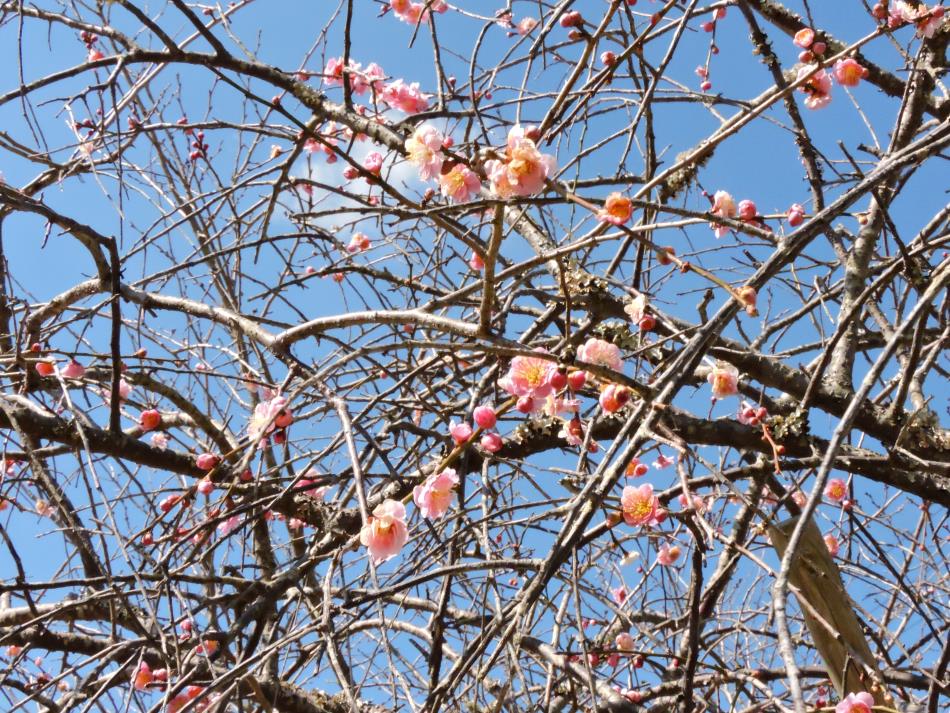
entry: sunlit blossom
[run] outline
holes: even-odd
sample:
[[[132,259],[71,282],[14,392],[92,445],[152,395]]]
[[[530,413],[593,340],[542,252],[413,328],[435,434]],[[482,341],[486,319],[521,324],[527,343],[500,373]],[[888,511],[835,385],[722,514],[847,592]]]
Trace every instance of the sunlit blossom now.
[[[707,380],[712,387],[712,397],[716,399],[732,396],[738,393],[738,383],[739,373],[736,367],[724,362],[717,362],[708,375]]]
[[[402,503],[398,501],[387,499],[377,506],[360,532],[360,543],[367,547],[370,555],[377,564],[382,562],[396,555],[408,541],[408,530],[405,522],[406,510]]]
[[[847,486],[844,480],[837,478],[833,478],[828,481],[824,490],[824,495],[830,500],[836,502],[842,501],[847,496]]]
[[[512,361],[508,372],[499,382],[502,387],[511,394],[518,397],[526,396],[536,399],[542,399],[552,392],[553,388],[550,383],[550,372],[556,368],[552,360],[531,356],[517,356]]]
[[[577,355],[578,359],[588,363],[606,367],[619,372],[623,370],[623,361],[621,356],[620,349],[617,345],[595,337],[591,337],[582,345],[578,348]]]
[[[660,506],[658,498],[653,494],[653,485],[646,483],[638,487],[628,486],[624,487],[621,499],[622,513],[624,521],[629,525],[636,526],[652,525],[657,523]]]
[[[464,164],[456,163],[448,171],[438,175],[438,181],[442,195],[456,202],[465,202],[478,193],[481,186],[478,176]]]
[[[873,696],[869,693],[863,692],[850,693],[835,706],[835,713],[872,713],[874,702]]]
[[[657,557],[657,563],[662,566],[669,566],[675,563],[679,558],[682,550],[676,545],[671,546],[668,544],[664,543],[659,549]]]
[[[862,79],[866,78],[868,71],[865,67],[852,58],[845,58],[837,61],[834,66],[834,74],[837,81],[844,86],[857,86]]]
[[[604,207],[598,211],[598,220],[614,225],[621,225],[629,221],[633,212],[633,204],[630,198],[618,192],[613,192],[607,197]]]
[[[454,469],[449,468],[439,473],[428,476],[423,484],[415,486],[413,492],[413,498],[423,516],[430,519],[440,518],[449,509],[454,495],[453,490],[459,482],[459,478]]]
[[[518,124],[509,131],[504,160],[493,159],[485,162],[485,169],[491,185],[492,192],[502,198],[517,196],[530,196],[539,193],[543,188],[546,180],[555,170],[555,157],[540,152],[533,140],[525,136],[525,129]]]
[[[723,218],[732,219],[736,217],[737,211],[737,206],[731,194],[725,191],[720,190],[715,192],[710,213],[716,216]],[[728,233],[730,229],[726,226],[716,223],[710,223],[717,238],[719,238]]]
[[[421,112],[428,108],[428,103],[431,96],[422,92],[418,82],[407,84],[400,78],[383,86],[379,97],[392,108],[410,114]]]
[[[807,94],[804,104],[808,108],[814,110],[823,108],[831,102],[831,91],[832,85],[831,76],[824,68],[815,72],[813,67],[805,66],[799,69],[798,77],[799,81],[810,74],[809,79],[799,86],[799,90]]]
[[[433,125],[423,124],[415,129],[414,133],[404,142],[408,160],[418,169],[420,178],[424,180],[429,180],[438,176],[442,167],[444,158],[442,148],[444,137]]]

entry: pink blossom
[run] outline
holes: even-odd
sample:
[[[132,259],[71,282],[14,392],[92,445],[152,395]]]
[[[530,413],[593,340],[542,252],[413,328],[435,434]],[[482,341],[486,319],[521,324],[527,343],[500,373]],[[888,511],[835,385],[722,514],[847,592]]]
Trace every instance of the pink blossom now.
[[[439,176],[445,158],[441,150],[444,139],[443,135],[434,127],[428,124],[423,124],[417,128],[412,135],[405,142],[408,161],[416,167],[422,180],[429,180]]]
[[[371,242],[367,236],[361,232],[357,232],[352,235],[349,243],[346,249],[348,253],[353,254],[371,249]]]
[[[493,432],[489,432],[482,435],[480,442],[482,448],[490,453],[497,453],[503,446],[503,440],[499,434]]]
[[[462,164],[456,164],[448,171],[437,176],[442,195],[456,202],[465,202],[478,193],[481,186],[478,176],[467,167]]]
[[[653,493],[652,484],[646,483],[638,487],[628,486],[624,487],[621,499],[622,513],[624,519],[627,524],[634,526],[652,525],[658,523],[659,500]]]
[[[247,432],[249,438],[255,441],[272,432],[277,428],[283,428],[282,424],[290,425],[288,421],[292,421],[292,412],[286,408],[287,398],[280,396],[276,396],[271,399],[263,401],[257,404],[248,425]]]
[[[793,227],[796,227],[804,221],[805,210],[800,204],[794,203],[789,209],[786,215],[789,225]]]
[[[379,152],[373,151],[366,155],[366,156],[363,160],[363,168],[369,173],[376,175],[380,174],[383,164],[383,157]]]
[[[630,401],[631,393],[628,387],[614,384],[607,384],[602,390],[599,397],[599,403],[602,409],[607,413],[615,413],[625,406]]]
[[[626,587],[622,585],[616,588],[610,589],[611,595],[615,602],[619,605],[623,605],[626,600],[627,596],[627,592]]]
[[[814,41],[815,34],[812,29],[807,27],[799,30],[795,35],[792,42],[797,46],[803,49],[807,49],[810,48]]]
[[[618,192],[613,192],[607,198],[604,206],[598,213],[598,221],[605,222],[614,225],[621,225],[629,221],[633,212],[633,205],[631,199]]]
[[[727,191],[716,191],[710,213],[718,217],[732,219],[736,217],[737,208],[734,199]],[[719,238],[728,233],[730,229],[723,225],[714,222],[710,224],[717,238]]]
[[[370,63],[362,72],[356,73],[352,79],[355,93],[362,95],[369,87],[377,94],[381,92],[383,87],[383,81],[386,75],[383,69],[376,63]]]
[[[573,419],[562,421],[562,426],[558,434],[559,437],[564,439],[569,445],[576,447],[583,445],[584,435],[585,435],[582,423],[579,417],[575,416]]]
[[[217,531],[220,537],[225,537],[228,535],[240,526],[241,520],[238,515],[232,515],[217,525]]]
[[[874,705],[874,700],[871,694],[863,691],[856,693],[850,693],[841,701],[835,706],[835,713],[872,713],[872,709]]]
[[[640,462],[639,458],[634,457],[627,466],[625,470],[625,475],[628,477],[641,477],[648,472],[649,468],[646,464]]]
[[[622,651],[633,651],[635,647],[635,641],[629,632],[622,632],[615,637],[615,642],[616,648]]]
[[[206,496],[213,492],[215,488],[214,482],[210,478],[206,477],[200,480],[196,488],[197,492],[201,494]]]
[[[55,511],[53,507],[46,499],[37,499],[35,502],[35,512],[41,517],[51,517]]]
[[[671,546],[665,543],[659,548],[657,559],[657,564],[664,566],[669,566],[675,563],[678,559],[681,553],[680,548],[676,545]]]
[[[87,62],[94,62],[103,59],[104,57],[103,53],[94,47],[90,47],[88,51],[87,58]]]
[[[342,86],[344,73],[343,58],[340,57],[336,58],[332,58],[328,61],[324,71],[324,81],[327,87],[338,86]],[[348,72],[351,89],[356,91],[355,80],[356,74],[360,68],[360,64],[350,58],[348,66]],[[365,82],[356,93],[360,94],[366,91]]]
[[[164,432],[155,432],[150,438],[151,445],[163,451],[168,446],[169,438]]]
[[[712,398],[717,399],[732,396],[738,393],[738,380],[739,374],[737,369],[733,366],[724,362],[717,362],[708,375],[707,380],[712,387]]]
[[[512,361],[508,372],[499,383],[508,393],[518,397],[526,396],[536,399],[543,399],[554,390],[550,384],[550,372],[556,369],[555,365],[548,359],[530,356],[517,356]]]
[[[407,85],[402,79],[398,79],[384,86],[379,97],[390,107],[410,114],[424,111],[428,106],[430,96],[421,92],[418,81]]]
[[[834,73],[835,77],[839,83],[844,86],[856,86],[868,75],[868,70],[853,58],[839,59],[834,66]]]
[[[737,300],[744,308],[747,314],[754,317],[758,315],[757,306],[757,292],[754,287],[747,285],[740,288],[736,291],[736,296]]]
[[[362,528],[360,534],[360,543],[367,547],[370,555],[375,563],[378,564],[396,555],[408,540],[408,530],[405,522],[406,510],[402,503],[388,498],[375,508],[367,523]]]
[[[197,467],[202,470],[209,471],[216,467],[220,460],[220,458],[215,454],[208,452],[197,455],[195,461]]]
[[[676,461],[673,457],[666,456],[662,453],[658,453],[657,459],[651,465],[656,469],[663,469],[670,466]]]
[[[477,252],[473,251],[471,256],[468,262],[469,267],[474,271],[479,272],[483,270],[485,266],[484,262],[480,255]]]
[[[516,29],[518,34],[522,36],[528,35],[537,26],[538,22],[534,17],[525,17],[517,23]]]
[[[738,218],[743,221],[754,221],[758,214],[757,205],[751,200],[745,199],[740,201],[737,208],[738,212]]]
[[[692,509],[701,515],[706,509],[706,503],[703,498],[697,495],[692,495],[692,503],[690,504],[689,500],[685,494],[681,493],[677,499],[679,503],[684,510]]]
[[[839,543],[837,539],[834,535],[830,534],[826,534],[823,539],[827,548],[829,552],[833,557],[838,555],[839,551]]]
[[[504,160],[491,159],[484,164],[494,194],[502,198],[508,198],[514,196],[530,196],[539,193],[544,187],[546,179],[553,174],[556,166],[554,157],[540,152],[532,139],[526,137],[526,130],[518,124],[509,131]]]
[[[142,691],[146,690],[153,680],[153,675],[148,663],[142,660],[133,678],[133,687],[137,690]]]
[[[473,434],[473,429],[468,423],[464,422],[456,423],[454,420],[450,422],[449,428],[449,432],[456,444],[460,445],[468,441]]]
[[[592,336],[577,350],[577,358],[588,363],[606,367],[618,372],[623,371],[623,363],[619,347],[609,342]]]
[[[423,484],[415,486],[413,492],[413,499],[424,517],[431,519],[440,518],[447,511],[451,504],[453,496],[453,490],[459,481],[456,471],[450,468],[439,473],[428,476]]]
[[[753,405],[743,400],[740,405],[738,416],[738,421],[744,425],[756,427],[760,425],[768,416],[767,409]]]
[[[82,378],[85,372],[85,368],[75,360],[70,360],[62,370],[61,374],[64,378],[75,379]]]
[[[629,303],[624,306],[624,311],[634,323],[639,323],[647,313],[647,296],[641,293]]]
[[[840,502],[847,496],[847,487],[845,481],[839,478],[833,478],[828,481],[824,490],[824,495],[830,500],[836,502]]]
[[[804,102],[807,108],[814,110],[823,108],[831,102],[831,90],[832,86],[831,75],[824,69],[814,72],[812,67],[806,66],[799,69],[797,80],[800,80],[811,74],[808,80],[799,86],[799,90],[808,95]]]

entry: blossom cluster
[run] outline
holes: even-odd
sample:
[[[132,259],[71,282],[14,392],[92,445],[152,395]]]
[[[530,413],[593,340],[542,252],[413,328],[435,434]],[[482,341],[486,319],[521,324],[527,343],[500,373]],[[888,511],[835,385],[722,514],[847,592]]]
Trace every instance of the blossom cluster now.
[[[392,108],[407,113],[418,113],[428,108],[430,95],[423,93],[418,82],[407,83],[401,79],[396,79],[390,82],[385,81],[386,76],[384,71],[377,63],[370,63],[364,68],[352,59],[345,65],[342,57],[328,59],[323,75],[327,87],[342,86],[345,77],[353,94],[362,95],[371,90],[374,96]]]

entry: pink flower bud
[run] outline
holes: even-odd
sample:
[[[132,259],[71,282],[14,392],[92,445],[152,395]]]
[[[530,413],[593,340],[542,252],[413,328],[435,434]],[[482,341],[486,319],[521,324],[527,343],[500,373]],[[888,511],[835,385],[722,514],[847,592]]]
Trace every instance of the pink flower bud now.
[[[449,432],[456,444],[460,445],[468,441],[471,437],[473,433],[472,427],[466,422],[457,423],[453,421],[450,423]]]
[[[483,449],[491,453],[496,453],[503,447],[503,441],[500,435],[494,432],[490,432],[483,435],[480,442]]]
[[[548,382],[555,391],[560,391],[568,384],[568,378],[566,373],[559,369],[553,369],[550,373]]]
[[[75,360],[70,360],[62,370],[61,373],[64,378],[77,379],[82,377],[85,372],[85,368]]]
[[[583,388],[586,382],[587,376],[586,372],[582,370],[572,371],[568,376],[568,384],[572,390],[577,391]]]
[[[516,410],[524,414],[532,413],[535,409],[534,399],[529,396],[521,396],[516,403]]]
[[[473,419],[478,427],[486,430],[494,427],[497,421],[496,414],[494,408],[489,405],[482,405],[475,408],[473,412]]]
[[[747,221],[752,221],[757,217],[758,213],[757,208],[754,202],[745,198],[738,203],[738,216],[740,220]]]
[[[215,490],[215,485],[213,481],[206,477],[200,480],[197,486],[196,490],[201,494],[206,496],[211,494]]]
[[[154,430],[161,426],[162,418],[160,413],[155,409],[149,409],[140,413],[139,422],[143,432]]]
[[[473,251],[472,255],[469,260],[468,263],[470,267],[473,271],[479,272],[483,270],[485,266],[482,258],[478,253]]]
[[[207,452],[200,454],[196,457],[195,462],[199,469],[208,471],[211,470],[219,463],[220,459],[216,454]]]

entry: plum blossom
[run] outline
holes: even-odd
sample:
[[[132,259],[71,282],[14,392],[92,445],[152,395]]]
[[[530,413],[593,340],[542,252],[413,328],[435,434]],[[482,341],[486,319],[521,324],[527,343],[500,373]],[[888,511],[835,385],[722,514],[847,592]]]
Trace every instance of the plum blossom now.
[[[829,552],[833,557],[838,555],[840,546],[838,541],[836,537],[831,534],[826,534],[823,538],[825,544]]]
[[[664,566],[669,566],[675,563],[678,559],[681,553],[681,549],[676,545],[671,546],[665,543],[659,548],[657,559],[657,564]]]
[[[624,311],[634,323],[639,323],[647,313],[647,296],[641,293],[629,303],[624,306]]]
[[[468,200],[479,191],[481,184],[477,174],[462,164],[455,164],[446,172],[439,174],[438,181],[442,195],[456,202],[464,202]]]
[[[823,68],[814,73],[814,68],[810,66],[800,67],[797,79],[800,80],[807,76],[811,75],[809,79],[799,86],[799,90],[808,95],[804,102],[807,108],[814,110],[823,108],[831,102],[831,75]]]
[[[429,180],[439,176],[445,158],[441,150],[444,139],[443,135],[433,126],[429,124],[424,124],[415,129],[414,133],[405,142],[405,148],[407,152],[408,161],[416,167],[422,180]]]
[[[503,199],[515,196],[529,196],[539,193],[544,187],[546,179],[554,172],[556,164],[553,156],[541,153],[533,140],[526,136],[527,130],[518,124],[509,131],[504,160],[491,159],[485,163],[485,169],[491,185],[492,192]]]
[[[639,458],[634,457],[625,469],[625,475],[628,477],[642,477],[648,472],[649,466],[640,462]]]
[[[286,407],[287,399],[282,396],[274,396],[273,398],[261,402],[257,404],[248,425],[247,432],[249,439],[256,440],[272,432],[278,428],[286,428],[293,420],[292,412]]]
[[[241,524],[240,516],[236,515],[232,515],[220,523],[218,525],[216,529],[220,537],[225,537],[238,528]]]
[[[824,495],[830,500],[836,502],[841,502],[847,496],[847,487],[845,481],[839,478],[833,478],[828,481],[824,490]]]
[[[425,94],[420,90],[418,81],[407,85],[401,78],[383,86],[380,97],[387,105],[402,112],[411,114],[424,111],[428,106],[428,101],[431,95]]]
[[[722,218],[732,219],[736,217],[737,207],[732,195],[725,191],[720,190],[715,193],[713,197],[713,203],[709,213]],[[723,225],[714,222],[710,224],[717,238],[719,238],[728,233],[730,229]]]
[[[350,241],[346,247],[347,253],[354,254],[368,250],[371,248],[371,242],[368,237],[364,233],[359,232],[352,234]]]
[[[626,600],[627,596],[627,591],[625,586],[621,586],[614,588],[610,589],[611,595],[615,602],[619,605],[623,605]]]
[[[620,410],[629,402],[631,395],[630,389],[625,386],[613,384],[608,384],[602,390],[599,399],[599,403],[602,409],[607,413],[614,413]]]
[[[578,349],[577,354],[578,359],[589,363],[606,367],[619,372],[623,370],[623,363],[619,347],[616,345],[601,339],[595,337],[591,337]]]
[[[535,399],[544,399],[554,390],[550,383],[551,372],[557,369],[549,359],[531,356],[517,356],[512,361],[508,372],[499,382],[500,386],[513,396],[520,397],[526,396]]]
[[[843,86],[857,86],[861,80],[867,77],[868,70],[853,58],[839,59],[834,66],[834,75],[839,84]]]
[[[747,314],[754,317],[758,315],[757,304],[757,292],[754,287],[747,285],[740,288],[736,291],[736,297],[738,301],[744,308]]]
[[[449,429],[450,434],[457,445],[461,445],[469,440],[473,434],[472,426],[465,422],[456,423],[454,420],[450,422]]]
[[[656,469],[663,469],[670,466],[675,462],[674,458],[667,456],[662,453],[658,453],[657,459],[651,465]]]
[[[863,691],[856,693],[850,693],[841,701],[835,706],[835,713],[872,713],[872,709],[874,705],[874,700],[871,694]]]
[[[360,534],[360,543],[367,547],[374,563],[378,564],[396,555],[408,540],[408,530],[405,522],[406,512],[404,505],[398,501],[387,499],[375,508],[367,523],[362,528]]]
[[[486,451],[490,453],[497,453],[503,446],[503,440],[501,436],[494,432],[489,432],[482,435],[480,442],[481,447]]]
[[[164,432],[155,432],[150,438],[150,442],[153,447],[163,450],[168,447],[169,437]]]
[[[629,221],[633,212],[633,205],[631,199],[618,192],[612,192],[607,198],[603,208],[597,213],[599,221],[614,225],[621,225]]]
[[[576,416],[571,419],[563,421],[561,428],[558,433],[558,437],[563,438],[570,446],[578,447],[582,445],[585,434],[582,423],[579,417]]]
[[[85,372],[85,368],[81,364],[74,360],[70,360],[61,371],[61,375],[65,378],[74,379],[82,378]]]
[[[736,367],[724,362],[719,361],[713,368],[708,375],[707,380],[712,387],[712,398],[717,399],[732,396],[738,393],[738,381],[739,373]]]
[[[811,47],[814,41],[815,35],[814,30],[806,27],[799,30],[795,35],[792,42],[797,46],[803,49],[807,49]]]
[[[327,87],[338,86],[342,86],[344,72],[343,57],[339,57],[328,60],[324,72],[324,81]],[[348,66],[348,72],[351,89],[358,94],[362,94],[366,89],[365,81],[361,86],[361,90],[357,90],[355,79],[356,75],[359,71],[361,65],[350,58]]]
[[[738,416],[738,421],[744,425],[756,427],[760,425],[768,416],[767,408],[762,407],[758,407],[743,400],[740,405]]]
[[[425,2],[412,2],[409,0],[390,0],[390,4],[395,16],[404,22],[414,25],[426,20],[428,17],[428,13]],[[446,12],[448,6],[445,0],[433,0],[429,5],[429,9],[440,14]]]
[[[379,175],[381,172],[383,164],[383,157],[379,152],[373,151],[366,155],[363,160],[363,168],[369,173],[375,175]]]
[[[453,496],[453,489],[459,482],[459,478],[454,469],[449,468],[439,473],[428,476],[423,484],[415,486],[413,492],[413,498],[423,516],[430,519],[440,518],[450,507]]]
[[[493,429],[497,421],[497,415],[494,408],[489,404],[484,404],[477,407],[473,410],[473,420],[480,429]]]
[[[538,22],[534,17],[525,17],[517,23],[516,29],[518,34],[522,36],[528,35],[537,26]]]
[[[616,648],[622,651],[633,651],[635,647],[635,641],[629,632],[622,632],[615,637],[615,642]]]
[[[805,212],[804,208],[801,204],[795,203],[788,210],[786,215],[788,222],[791,227],[796,227],[804,221]]]
[[[654,525],[661,521],[659,500],[653,493],[653,485],[646,483],[638,487],[628,486],[624,487],[621,499],[622,513],[624,521],[628,524],[634,526]]]

